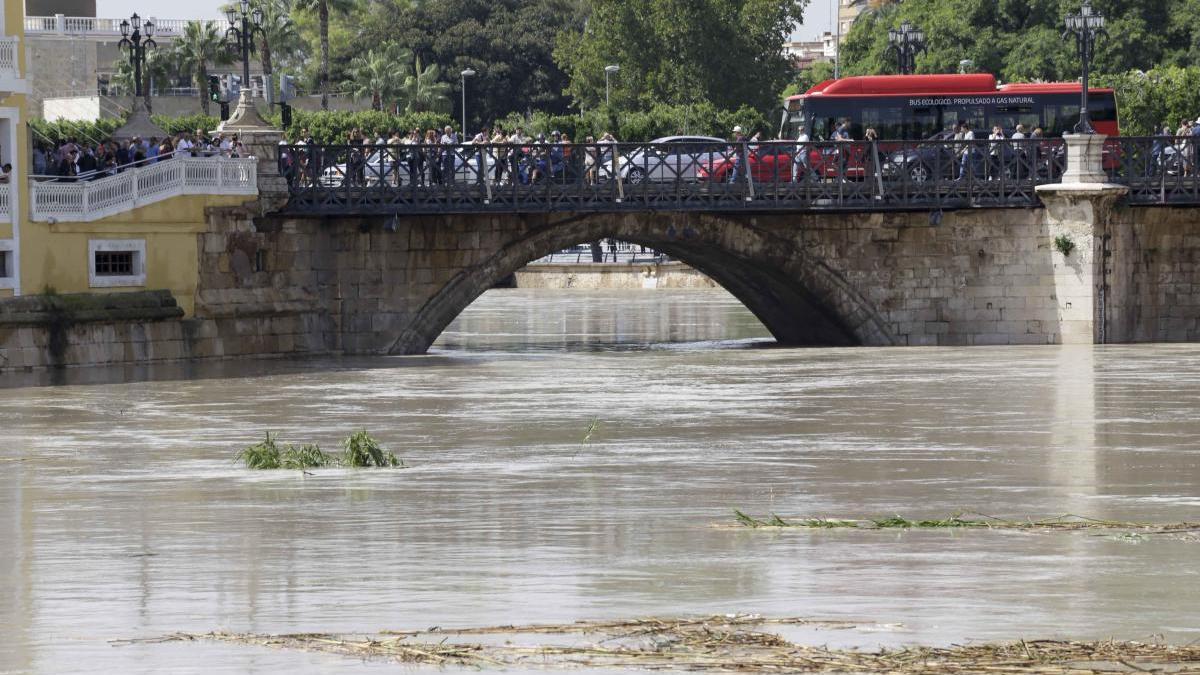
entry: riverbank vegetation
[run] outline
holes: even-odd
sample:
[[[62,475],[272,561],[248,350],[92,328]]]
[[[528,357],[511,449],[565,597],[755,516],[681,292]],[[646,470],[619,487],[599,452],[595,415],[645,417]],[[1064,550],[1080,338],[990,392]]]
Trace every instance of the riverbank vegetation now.
[[[768,630],[792,625],[837,628],[879,628],[878,624],[815,621],[810,619],[772,619],[751,615],[729,615],[698,618],[657,618],[628,621],[580,622],[559,626],[503,626],[462,630],[440,629],[357,635],[307,633],[274,635],[217,632],[201,634],[176,633],[148,640],[121,641],[113,644],[208,641],[336,654],[356,659],[385,659],[412,664],[501,669],[524,667],[547,669],[609,668],[686,671],[846,673],[865,672],[956,674],[961,673],[1031,674],[1070,673],[1082,675],[1121,672],[1192,672],[1200,663],[1200,645],[1176,646],[1119,641],[1081,642],[1058,640],[1025,640],[1009,643],[959,645],[946,648],[910,647],[896,649],[860,650],[796,644]],[[462,635],[541,636],[543,641],[493,639],[476,643],[460,641]],[[587,635],[589,639],[562,640],[562,635]]]
[[[849,519],[799,518],[786,520],[774,514],[765,519],[755,518],[735,508],[734,515],[737,526],[758,529],[833,529],[837,528],[870,530],[885,529],[943,529],[962,528],[1024,530],[1124,530],[1141,534],[1172,533],[1200,531],[1200,523],[1185,522],[1166,524],[1143,523],[1097,519],[1070,514],[1037,520],[1011,520],[975,513],[958,513],[943,519],[908,519],[898,515],[877,519]]]
[[[352,468],[407,468],[397,456],[385,450],[364,429],[343,440],[343,454],[339,456],[324,452],[317,444],[305,444],[298,447],[291,444],[279,444],[276,435],[268,431],[263,440],[247,447],[238,453],[235,460],[243,463],[248,469],[263,470],[289,469],[302,470],[313,468],[345,467]]]

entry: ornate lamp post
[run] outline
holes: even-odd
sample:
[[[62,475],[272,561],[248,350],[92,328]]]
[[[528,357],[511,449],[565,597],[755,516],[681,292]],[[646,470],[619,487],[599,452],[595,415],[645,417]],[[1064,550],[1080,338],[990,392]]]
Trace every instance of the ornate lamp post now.
[[[915,70],[915,59],[917,54],[927,51],[924,32],[905,20],[899,29],[892,29],[888,31],[889,51],[897,54],[899,74],[912,74]]]
[[[122,38],[118,44],[120,49],[128,52],[131,65],[134,71],[135,87],[135,95],[132,108],[133,112],[128,122],[113,133],[115,139],[126,139],[136,137],[146,139],[166,136],[165,132],[150,121],[148,112],[144,104],[143,78],[143,74],[146,64],[147,50],[157,48],[156,44],[152,37],[155,30],[154,22],[147,20],[143,23],[139,15],[135,12],[128,20],[124,20],[119,24]]]
[[[1082,76],[1080,120],[1075,132],[1082,134],[1095,134],[1090,121],[1090,113],[1088,107],[1089,80],[1091,61],[1094,56],[1096,38],[1100,35],[1106,35],[1104,16],[1093,11],[1090,0],[1083,0],[1080,13],[1066,15],[1064,39],[1072,35],[1076,38],[1078,51],[1082,62]]]
[[[270,126],[259,114],[254,105],[250,85],[250,53],[255,33],[262,34],[263,12],[258,6],[251,10],[249,0],[240,0],[239,6],[229,8],[226,12],[226,17],[230,25],[226,32],[226,40],[229,47],[240,51],[243,66],[242,85],[237,107],[231,116],[217,128],[222,131],[235,131],[242,133],[269,130]]]
[[[254,33],[262,34],[263,12],[260,7],[255,7],[251,12],[248,0],[240,0],[240,8],[230,7],[225,13],[230,26],[226,33],[226,38],[231,48],[240,50],[243,67],[243,87],[250,87],[250,52],[253,45]]]
[[[155,28],[154,23],[148,20],[143,24],[139,24],[141,19],[138,14],[134,13],[129,20],[124,20],[119,24],[122,38],[118,44],[119,48],[128,52],[130,62],[135,74],[135,96],[140,99],[143,95],[143,70],[146,61],[147,49],[152,49],[158,47],[152,38]]]

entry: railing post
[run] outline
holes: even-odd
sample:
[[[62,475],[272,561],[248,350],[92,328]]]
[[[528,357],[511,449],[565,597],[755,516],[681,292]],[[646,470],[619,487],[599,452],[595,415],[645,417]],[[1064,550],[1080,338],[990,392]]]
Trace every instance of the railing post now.
[[[88,188],[88,184],[84,182],[81,192],[81,216],[86,220],[88,217],[90,210],[90,192]]]
[[[66,23],[64,14],[58,13],[60,14],[55,14],[55,29],[57,33],[61,35],[66,33]]]

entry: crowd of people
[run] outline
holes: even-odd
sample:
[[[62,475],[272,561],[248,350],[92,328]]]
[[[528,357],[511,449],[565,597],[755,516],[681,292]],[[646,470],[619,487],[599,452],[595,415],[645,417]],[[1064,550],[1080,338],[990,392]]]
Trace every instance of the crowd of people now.
[[[589,145],[580,156],[573,156],[573,140],[566,134],[555,130],[550,134],[528,135],[520,125],[510,133],[500,124],[482,129],[469,140],[464,140],[451,125],[441,129],[413,129],[406,133],[395,130],[370,134],[355,128],[347,134],[344,156],[327,156],[319,149],[306,150],[298,146],[318,146],[307,128],[302,130],[293,152],[281,151],[280,168],[289,180],[305,186],[320,184],[326,169],[340,166],[336,182],[357,185],[384,183],[392,185],[432,186],[464,182],[481,182],[486,178],[496,185],[533,184],[565,178],[569,172],[577,169],[589,184],[601,180],[606,157],[612,157],[601,146],[618,142],[611,133],[605,133],[598,140],[589,135],[583,142]],[[472,145],[490,147],[472,151]]]
[[[34,176],[66,181],[94,180],[176,157],[248,157],[245,148],[236,134],[208,134],[198,128],[194,133],[183,132],[162,138],[133,138],[121,141],[87,142],[71,137],[58,144],[39,143],[35,146],[32,159]]]

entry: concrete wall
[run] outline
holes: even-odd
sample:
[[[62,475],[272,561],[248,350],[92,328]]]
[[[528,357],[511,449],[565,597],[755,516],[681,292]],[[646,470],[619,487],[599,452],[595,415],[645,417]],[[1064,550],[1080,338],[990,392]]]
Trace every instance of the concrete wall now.
[[[1192,342],[1200,340],[1200,225],[1196,210],[1142,208],[1117,210],[1109,237],[1100,243],[1101,259],[1105,261],[1107,289],[1105,322],[1108,342]]]

